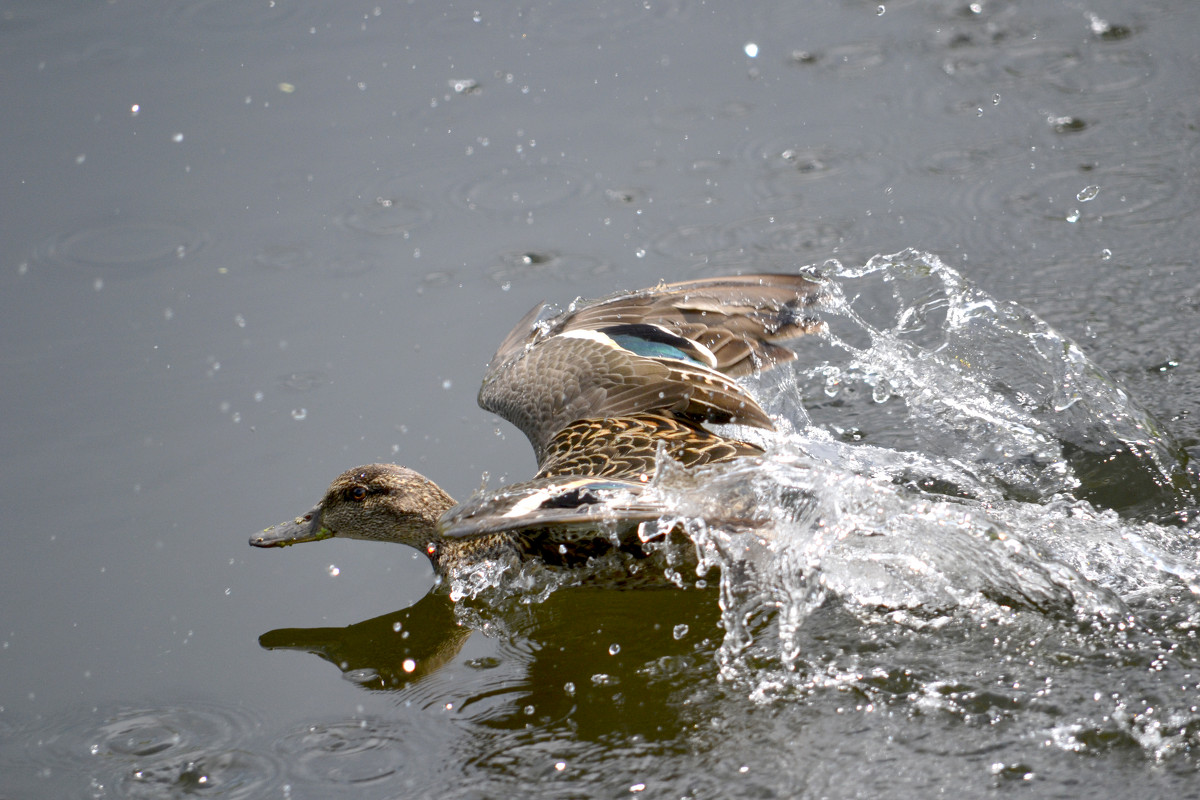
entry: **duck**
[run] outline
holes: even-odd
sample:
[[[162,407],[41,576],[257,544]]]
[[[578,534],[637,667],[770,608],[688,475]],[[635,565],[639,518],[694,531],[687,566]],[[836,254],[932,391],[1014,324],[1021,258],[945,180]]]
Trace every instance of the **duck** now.
[[[646,555],[638,529],[662,516],[665,510],[642,496],[664,458],[686,469],[763,455],[761,446],[711,428],[715,425],[738,425],[772,431],[775,425],[741,380],[796,357],[783,343],[822,329],[815,311],[823,286],[815,275],[751,274],[668,283],[590,301],[576,300],[555,316],[541,303],[524,316],[500,344],[484,376],[477,403],[519,428],[531,442],[539,468],[533,478],[458,503],[428,477],[398,464],[370,464],[349,469],[335,478],[318,503],[306,513],[251,536],[249,544],[262,549],[336,538],[402,543],[424,552],[438,578],[483,560],[536,561],[553,567],[574,567],[616,550],[638,559]]]

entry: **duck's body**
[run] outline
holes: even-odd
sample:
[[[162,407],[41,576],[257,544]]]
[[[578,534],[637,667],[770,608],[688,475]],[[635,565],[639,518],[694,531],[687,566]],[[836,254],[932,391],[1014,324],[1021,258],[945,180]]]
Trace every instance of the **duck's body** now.
[[[249,540],[253,546],[274,547],[338,536],[405,543],[424,551],[439,574],[464,561],[500,557],[572,564],[614,546],[636,552],[641,542],[627,534],[642,522],[657,518],[661,510],[638,500],[663,451],[686,468],[760,454],[758,446],[708,430],[704,423],[733,423],[772,429],[771,419],[736,379],[795,357],[778,343],[813,331],[820,325],[808,312],[820,287],[804,276],[750,275],[663,285],[590,303],[576,303],[559,316],[539,322],[540,306],[529,313],[502,342],[484,378],[478,403],[520,427],[534,446],[539,468],[534,479],[459,505],[425,476],[396,465],[371,465],[346,471],[333,482],[322,501],[304,517],[267,529]]]

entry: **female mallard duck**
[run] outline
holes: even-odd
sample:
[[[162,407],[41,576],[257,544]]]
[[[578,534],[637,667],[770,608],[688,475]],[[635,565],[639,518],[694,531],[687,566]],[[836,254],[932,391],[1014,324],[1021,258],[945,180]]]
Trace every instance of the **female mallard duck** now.
[[[278,547],[336,537],[402,542],[425,552],[439,576],[457,565],[486,558],[538,559],[553,565],[572,565],[615,547],[641,555],[637,524],[660,517],[662,510],[638,499],[662,452],[687,467],[761,454],[760,447],[707,430],[704,423],[735,423],[773,430],[771,419],[735,379],[796,357],[777,343],[814,331],[819,325],[810,310],[817,298],[818,284],[801,276],[764,274],[708,279],[664,285],[588,303],[575,303],[560,315],[539,322],[540,305],[525,316],[501,344],[483,381],[478,404],[520,427],[534,447],[539,469],[534,479],[458,505],[434,483],[411,469],[379,463],[348,470],[334,480],[322,500],[305,515],[265,530],[249,540],[254,547]]]

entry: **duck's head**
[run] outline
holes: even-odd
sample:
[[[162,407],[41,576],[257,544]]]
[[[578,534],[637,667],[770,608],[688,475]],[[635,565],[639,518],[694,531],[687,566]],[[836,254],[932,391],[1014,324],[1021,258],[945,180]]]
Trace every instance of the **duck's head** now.
[[[454,501],[433,482],[411,469],[391,464],[372,464],[348,470],[335,479],[320,502],[305,514],[291,521],[270,527],[250,538],[250,545],[258,547],[282,547],[298,543],[338,537],[403,543],[417,548],[430,555],[438,537],[437,523],[441,515],[454,505]]]

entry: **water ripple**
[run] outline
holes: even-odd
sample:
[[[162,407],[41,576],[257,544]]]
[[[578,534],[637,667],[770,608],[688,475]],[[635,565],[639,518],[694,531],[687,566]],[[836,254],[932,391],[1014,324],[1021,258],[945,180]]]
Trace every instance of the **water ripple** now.
[[[582,254],[563,254],[552,251],[527,250],[504,254],[500,259],[500,264],[489,270],[489,277],[504,289],[511,288],[512,284],[529,281],[542,281],[547,279],[566,280],[585,275],[596,276],[612,271],[612,265],[604,260]]]
[[[1182,210],[1176,200],[1182,191],[1181,176],[1164,153],[1160,156],[1150,155],[1111,166],[1087,161],[1086,153],[1080,153],[1084,164],[1079,168],[1048,173],[1039,173],[1003,198],[1004,208],[1020,219],[1057,223],[1062,221],[1087,223],[1092,221],[1119,228],[1147,223],[1179,220]],[[1080,201],[1080,193],[1089,187],[1099,187],[1091,191],[1093,199]]]
[[[871,132],[855,137],[851,145],[844,142],[833,144],[815,141],[812,132],[803,129],[793,132],[777,132],[764,139],[753,138],[739,145],[736,158],[755,173],[753,188],[760,207],[793,207],[812,183],[820,181],[843,180],[851,172],[857,185],[872,187],[886,186],[897,167],[894,161],[884,155],[888,149],[882,132]]]
[[[90,268],[102,269],[113,275],[134,274],[173,265],[192,255],[204,245],[207,237],[184,224],[147,220],[130,222],[114,221],[54,236],[35,248],[34,260],[71,269]]]
[[[928,220],[931,240],[952,242],[965,251],[1002,252],[1030,247],[1032,243],[1058,240],[1079,242],[1078,235],[1101,236],[1100,243],[1082,242],[1097,259],[1103,246],[1111,247],[1135,231],[1144,236],[1154,229],[1182,225],[1197,208],[1197,198],[1186,190],[1185,172],[1178,165],[1189,157],[1176,151],[1147,152],[1117,164],[1101,164],[1086,150],[1073,151],[1075,166],[1050,168],[1021,155],[1006,153],[998,148],[948,149],[929,156],[923,168],[929,173],[950,178],[941,185],[951,212]]]
[[[552,164],[532,164],[503,168],[467,182],[454,189],[454,200],[469,210],[480,211],[503,218],[524,217],[530,210],[542,208],[587,195],[592,191],[592,184],[568,168]]]
[[[255,256],[253,260],[255,265],[269,271],[288,272],[309,268],[314,265],[315,261],[313,252],[302,244],[280,244],[264,246]]]
[[[337,223],[348,230],[374,235],[399,235],[406,236],[415,228],[432,220],[435,214],[426,189],[419,177],[407,174],[392,175],[370,185],[356,195],[336,217]]]
[[[258,726],[257,721],[238,710],[208,706],[128,708],[112,712],[98,722],[93,714],[57,722],[27,739],[27,754],[48,774],[88,775],[93,792],[115,790],[119,796],[146,798],[170,797],[201,791],[231,798],[258,797],[277,778],[280,763],[271,757],[253,752],[246,745]]]
[[[685,225],[666,232],[651,242],[651,248],[656,252],[674,258],[703,259],[707,263],[746,263],[748,259],[756,259],[773,254],[785,254],[792,266],[807,253],[829,252],[837,248],[846,228],[834,222],[816,220],[798,210],[726,222],[698,225]]]
[[[307,783],[322,787],[323,792],[341,793],[354,788],[354,796],[393,796],[398,789],[411,796],[417,796],[424,789],[432,785],[444,767],[439,760],[427,758],[430,752],[443,752],[451,740],[448,728],[433,723],[423,724],[420,731],[399,723],[373,719],[351,719],[310,723],[283,735],[275,743],[274,748],[288,765],[289,776],[299,783]]]

